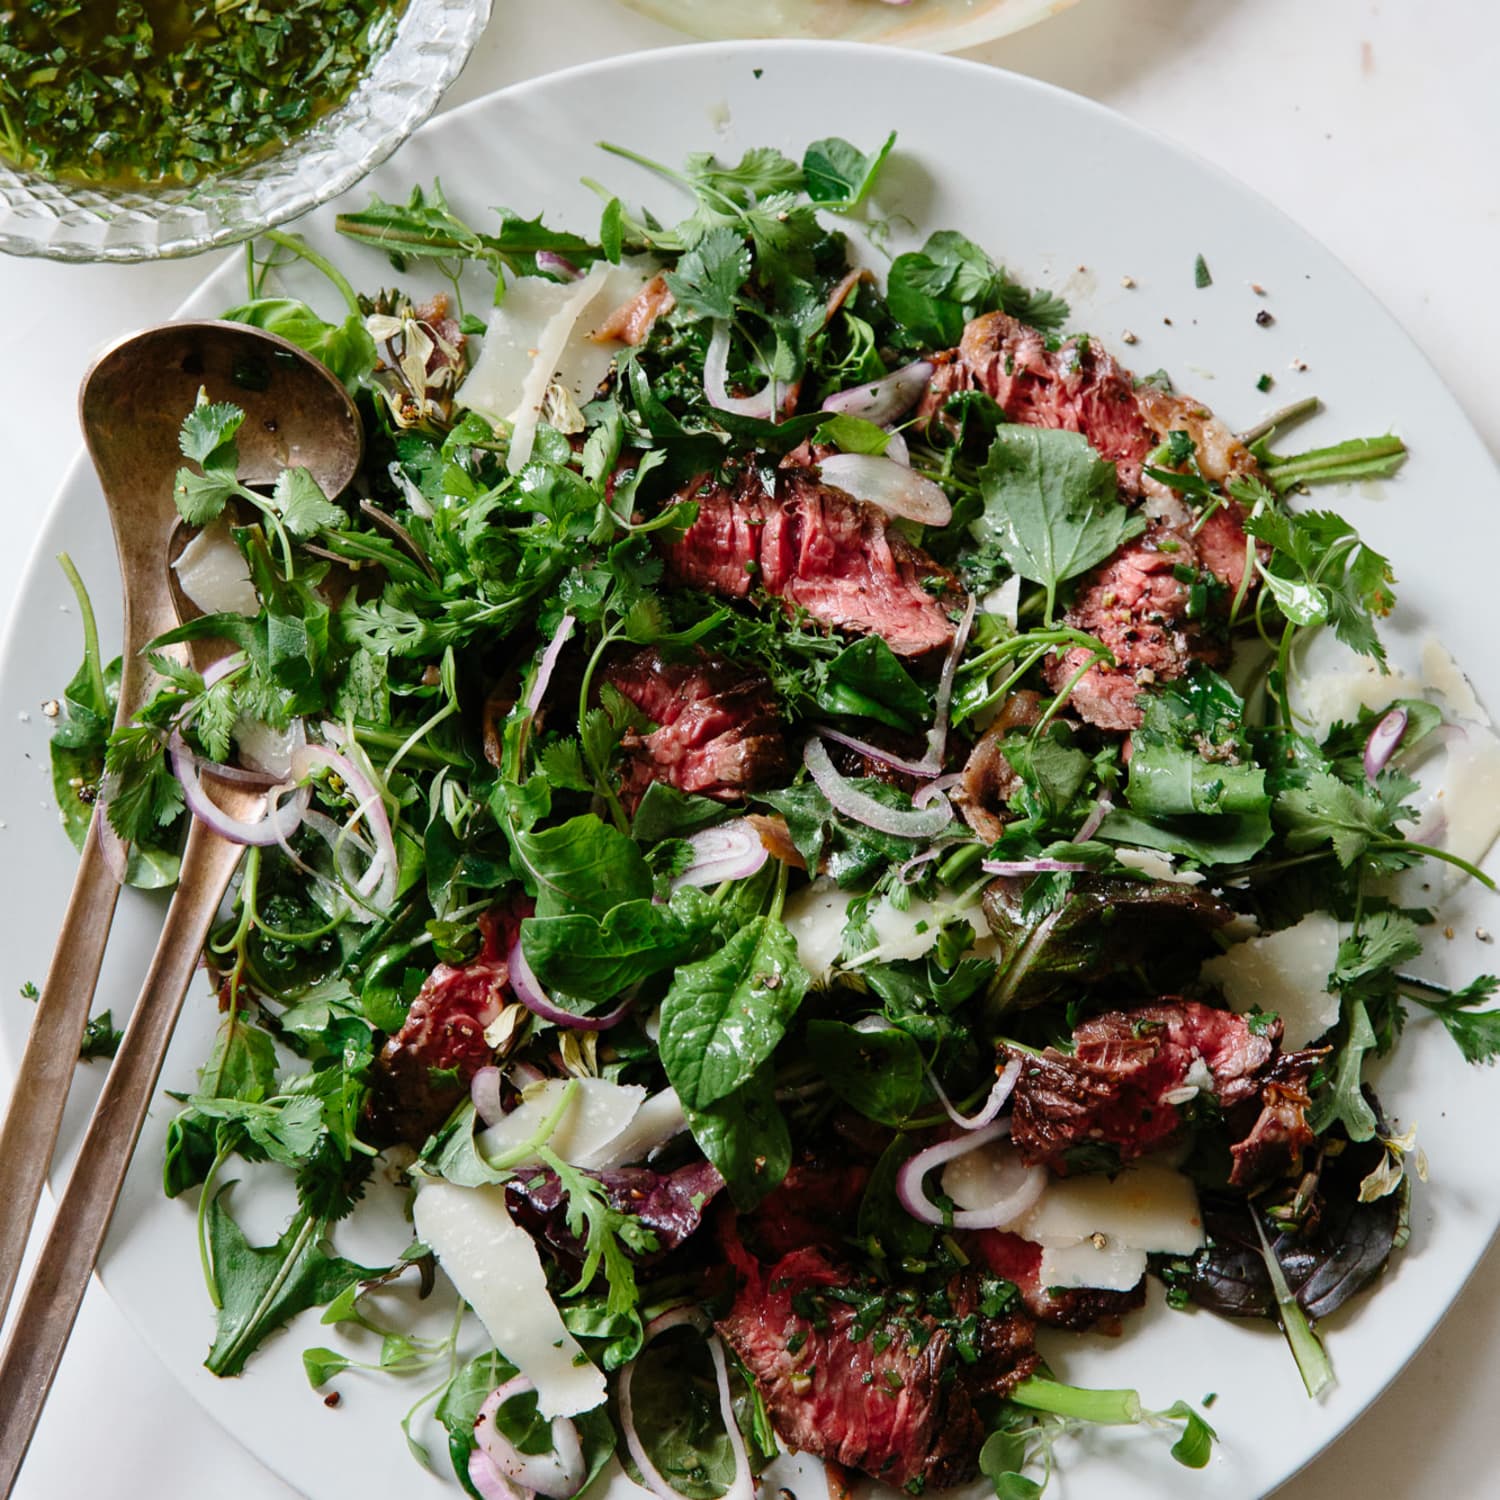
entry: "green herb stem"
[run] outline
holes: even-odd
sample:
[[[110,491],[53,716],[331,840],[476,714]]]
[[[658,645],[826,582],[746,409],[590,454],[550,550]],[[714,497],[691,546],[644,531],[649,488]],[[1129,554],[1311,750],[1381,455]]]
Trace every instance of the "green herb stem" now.
[[[530,1138],[497,1157],[486,1158],[487,1163],[494,1171],[508,1171],[538,1153],[551,1137],[564,1115],[571,1105],[578,1088],[578,1079],[568,1079],[555,1104]]]
[[[1100,1425],[1136,1425],[1142,1420],[1143,1410],[1138,1393],[1131,1389],[1092,1389],[1076,1387],[1036,1377],[1030,1377],[1018,1383],[1007,1399],[1026,1408]]]
[[[96,619],[89,595],[78,571],[69,554],[63,552],[58,555],[57,562],[64,572],[75,596],[81,616],[84,639],[85,654],[92,694],[97,704],[107,705],[109,700],[102,668]]]
[[[361,312],[358,296],[352,285],[331,261],[311,247],[302,236],[275,229],[265,231],[267,239],[306,261],[325,276],[338,291],[352,315],[359,316]]]

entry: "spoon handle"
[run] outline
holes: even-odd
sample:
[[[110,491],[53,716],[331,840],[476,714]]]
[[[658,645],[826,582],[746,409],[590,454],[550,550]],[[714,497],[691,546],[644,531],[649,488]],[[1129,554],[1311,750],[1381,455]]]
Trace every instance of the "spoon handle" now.
[[[9,1496],[25,1456],[103,1242],[155,1088],[170,1037],[216,913],[243,851],[195,820],[184,851],[180,878],[149,970],[13,1324],[0,1364],[0,1498]]]
[[[97,812],[89,831],[56,947],[42,988],[0,1136],[0,1324],[4,1318],[18,1276],[31,1225],[52,1158],[89,1013],[120,888],[106,864],[97,839]]]

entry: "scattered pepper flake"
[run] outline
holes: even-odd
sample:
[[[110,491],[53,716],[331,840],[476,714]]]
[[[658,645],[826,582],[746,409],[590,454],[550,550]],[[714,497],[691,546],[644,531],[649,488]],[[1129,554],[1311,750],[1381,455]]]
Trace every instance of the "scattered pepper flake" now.
[[[1261,327],[1270,327],[1275,321],[1274,316],[1268,309],[1262,308],[1256,312],[1255,317],[1256,324]]]

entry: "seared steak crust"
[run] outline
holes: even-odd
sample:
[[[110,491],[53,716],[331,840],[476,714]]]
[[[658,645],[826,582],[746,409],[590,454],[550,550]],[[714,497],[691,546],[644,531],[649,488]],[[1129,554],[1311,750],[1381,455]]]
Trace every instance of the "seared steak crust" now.
[[[1109,1012],[1081,1024],[1074,1032],[1072,1056],[1050,1048],[1037,1055],[1021,1054],[1023,1066],[1013,1095],[1012,1138],[1025,1159],[1066,1174],[1068,1150],[1088,1142],[1113,1146],[1125,1161],[1162,1147],[1177,1135],[1181,1122],[1176,1105],[1192,1098],[1194,1088],[1211,1096],[1233,1124],[1242,1119],[1247,1126],[1233,1147],[1232,1186],[1246,1185],[1271,1171],[1293,1167],[1314,1137],[1305,1120],[1306,1080],[1321,1052],[1281,1053],[1279,1021],[1273,1019],[1254,1032],[1244,1017],[1191,1001],[1167,1001],[1128,1012]],[[1002,1045],[1001,1062],[1013,1055]]]

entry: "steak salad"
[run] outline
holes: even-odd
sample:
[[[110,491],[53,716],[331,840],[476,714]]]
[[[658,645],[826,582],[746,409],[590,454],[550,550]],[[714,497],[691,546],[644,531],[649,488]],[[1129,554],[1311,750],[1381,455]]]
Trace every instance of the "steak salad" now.
[[[358,398],[368,441],[350,493],[325,497],[304,469],[255,490],[236,479],[238,408],[205,400],[183,418],[177,504],[196,537],[175,566],[197,616],[153,645],[157,691],[132,724],[109,735],[113,678],[90,641],[53,738],[59,804],[78,838],[98,797],[130,879],[169,883],[187,816],[246,845],[231,909],[205,953],[223,1014],[217,1042],[170,1128],[165,1191],[195,1197],[203,1268],[217,1324],[207,1367],[228,1377],[300,1312],[380,1338],[377,1362],[321,1345],[303,1356],[314,1389],[357,1367],[414,1381],[409,1441],[435,1420],[468,1493],[571,1500],[615,1463],[664,1500],[745,1500],[781,1449],[918,1494],[987,1477],[1001,1497],[1038,1494],[1058,1438],[1099,1422],[1162,1430],[1183,1465],[1207,1463],[1215,1434],[1200,1410],[1159,1393],[1105,1390],[1070,1385],[1062,1331],[1128,1332],[1156,1282],[1170,1307],[1278,1323],[1311,1397],[1335,1379],[1316,1322],[1375,1281],[1402,1244],[1417,1149],[1366,1079],[1409,1024],[1446,1028],[1470,1063],[1500,1050],[1491,976],[1445,990],[1415,972],[1433,912],[1412,874],[1489,880],[1422,800],[1456,737],[1433,693],[1398,673],[1323,717],[1299,698],[1300,652],[1316,634],[1385,669],[1377,621],[1393,607],[1392,570],[1308,485],[1389,476],[1406,452],[1387,436],[1286,456],[1283,432],[1308,403],[1239,436],[1161,373],[1138,376],[961,234],[943,229],[871,274],[851,233],[895,137],[868,155],[842,140],[655,169],[689,208],[673,226],[606,193],[595,239],[504,211],[490,230],[461,221],[437,188],[340,218],[366,272],[382,250],[402,283],[426,260],[453,279],[453,294],[361,293],[311,245],[279,231],[230,318],[279,332],[322,359]],[[297,1210],[274,1244],[251,1244],[226,1194],[237,1160],[285,1169]],[[394,1177],[413,1227],[377,1266],[338,1253],[339,1225]],[[435,1297],[439,1270],[460,1299],[444,1338],[391,1321],[393,1282]],[[332,321],[270,284],[289,256],[321,270],[347,305]],[[264,818],[235,823],[213,801],[216,781],[251,775],[268,789]],[[1467,755],[1500,753],[1476,710],[1448,704]],[[171,651],[186,640],[218,641],[229,654],[200,676]],[[483,312],[462,303],[460,271],[494,285]]]

